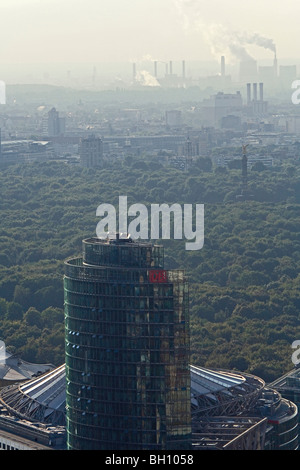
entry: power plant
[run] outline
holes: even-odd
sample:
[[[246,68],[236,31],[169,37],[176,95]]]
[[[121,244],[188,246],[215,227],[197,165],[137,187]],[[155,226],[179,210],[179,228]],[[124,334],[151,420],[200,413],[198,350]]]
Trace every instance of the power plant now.
[[[297,67],[294,65],[278,65],[277,55],[275,46],[269,48],[274,54],[272,64],[268,65],[260,65],[257,60],[246,54],[236,55],[236,66],[231,61],[229,65],[226,62],[226,54],[220,55],[219,71],[214,74],[206,75],[200,70],[206,66],[196,65],[197,61],[191,61],[189,64],[189,74],[186,73],[186,60],[179,61],[169,60],[147,59],[133,64],[133,80],[130,86],[147,86],[147,83],[142,83],[139,79],[139,71],[145,71],[156,80],[157,86],[169,88],[175,88],[196,86],[203,87],[212,87],[217,90],[221,91],[230,90],[237,86],[244,87],[247,83],[260,84],[264,84],[269,90],[274,91],[282,89],[282,86],[290,86],[291,82],[297,78]],[[253,88],[253,101],[259,101],[259,105],[255,104],[256,111],[265,112],[265,104],[261,107],[262,99],[256,99],[258,91]],[[235,69],[238,64],[239,69],[237,73]]]
[[[262,115],[267,113],[268,103],[264,99],[264,83],[260,82],[259,84],[253,83],[251,88],[251,83],[247,83],[247,107],[250,115],[258,115],[258,114]],[[259,89],[259,94],[257,93]]]

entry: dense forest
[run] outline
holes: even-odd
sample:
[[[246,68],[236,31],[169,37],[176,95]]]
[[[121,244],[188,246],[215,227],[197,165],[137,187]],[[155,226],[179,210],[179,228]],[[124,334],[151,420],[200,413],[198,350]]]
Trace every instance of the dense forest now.
[[[291,360],[293,341],[300,339],[300,274],[300,160],[287,161],[268,169],[258,165],[249,172],[249,189],[254,197],[248,201],[237,201],[236,197],[241,191],[241,172],[238,164],[227,168],[213,167],[209,159],[200,158],[189,172],[183,172],[142,157],[138,159],[129,157],[122,161],[116,161],[99,170],[89,170],[59,162],[39,163],[12,166],[0,171],[0,244],[0,338],[5,341],[7,349],[28,361],[58,365],[64,362],[63,270],[65,258],[81,255],[81,239],[94,235],[97,223],[96,208],[103,202],[117,206],[119,195],[128,195],[128,204],[142,203],[148,206],[154,203],[205,204],[205,246],[200,251],[186,251],[184,240],[163,240],[165,248],[165,267],[170,268],[185,268],[190,281],[191,362],[196,365],[246,371],[260,376],[269,382],[295,366]]]

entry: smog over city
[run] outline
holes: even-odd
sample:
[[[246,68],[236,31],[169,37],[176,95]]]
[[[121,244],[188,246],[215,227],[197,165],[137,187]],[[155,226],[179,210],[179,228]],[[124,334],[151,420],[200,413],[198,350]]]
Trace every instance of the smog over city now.
[[[138,63],[140,79],[146,85],[153,82],[153,62],[160,63],[163,70],[165,64],[174,61],[174,73],[179,73],[179,62],[187,60],[187,71],[195,78],[218,72],[217,65],[220,56],[225,55],[228,63],[232,66],[231,73],[237,73],[238,61],[252,58],[261,61],[261,65],[268,65],[272,60],[276,51],[284,66],[291,60],[298,61],[297,35],[298,31],[297,14],[300,7],[295,0],[289,0],[285,2],[266,0],[262,2],[255,0],[247,5],[237,0],[222,1],[186,0],[133,0],[129,1],[119,0],[62,0],[2,0],[1,5],[1,60],[3,79],[10,83],[28,82],[32,80],[43,83],[68,84],[67,77],[72,77],[71,86],[89,86],[91,77],[96,73],[98,87],[112,85],[114,80],[124,80],[126,84],[131,71],[130,63]]]

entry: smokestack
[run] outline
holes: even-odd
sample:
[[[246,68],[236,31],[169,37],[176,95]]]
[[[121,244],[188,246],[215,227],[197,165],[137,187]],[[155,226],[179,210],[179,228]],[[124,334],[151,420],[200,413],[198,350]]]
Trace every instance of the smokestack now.
[[[133,79],[135,79],[136,75],[136,65],[137,64],[133,63]]]
[[[247,104],[249,105],[251,102],[251,84],[249,83],[247,83]]]
[[[154,64],[154,75],[156,79],[157,77],[157,61],[155,61]]]
[[[253,83],[253,100],[256,101],[257,101],[257,83]]]
[[[97,70],[95,66],[93,67],[92,82],[93,86],[95,86],[96,78],[97,74]]]
[[[276,52],[275,50],[274,63],[274,74],[276,78],[278,73],[277,57]]]
[[[223,55],[221,58],[221,76],[224,77],[225,75],[225,58]]]
[[[170,62],[170,75],[174,74],[173,73],[173,65],[171,60]]]
[[[260,94],[260,101],[263,101],[264,98],[263,93],[263,83],[261,83],[259,84]]]
[[[185,77],[185,62],[183,59],[182,64],[182,75],[184,79]]]

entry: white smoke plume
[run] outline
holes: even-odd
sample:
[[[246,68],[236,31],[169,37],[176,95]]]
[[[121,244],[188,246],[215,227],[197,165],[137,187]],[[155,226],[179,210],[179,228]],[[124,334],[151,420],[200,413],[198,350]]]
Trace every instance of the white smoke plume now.
[[[141,86],[150,87],[160,87],[160,85],[156,78],[149,73],[148,71],[144,70],[140,71],[139,70],[136,74],[135,79]]]
[[[241,60],[249,60],[253,59],[247,50],[247,45],[255,45],[269,50],[276,53],[276,47],[273,40],[263,36],[256,32],[252,33],[232,30],[222,24],[214,23],[208,23],[203,20],[201,13],[204,8],[199,0],[174,0],[178,13],[182,22],[182,25],[185,32],[191,31],[197,31],[201,32],[207,44],[209,45],[212,55],[217,58],[225,54],[229,62],[234,58]]]
[[[157,61],[157,59],[153,58],[150,54],[146,54],[139,58],[136,58],[130,59],[131,64],[132,63],[141,64],[146,62],[150,62],[151,63]]]
[[[258,46],[262,47],[276,53],[276,47],[273,40],[269,38],[264,37],[257,33],[238,33],[238,36],[243,43],[246,44],[254,44]]]

